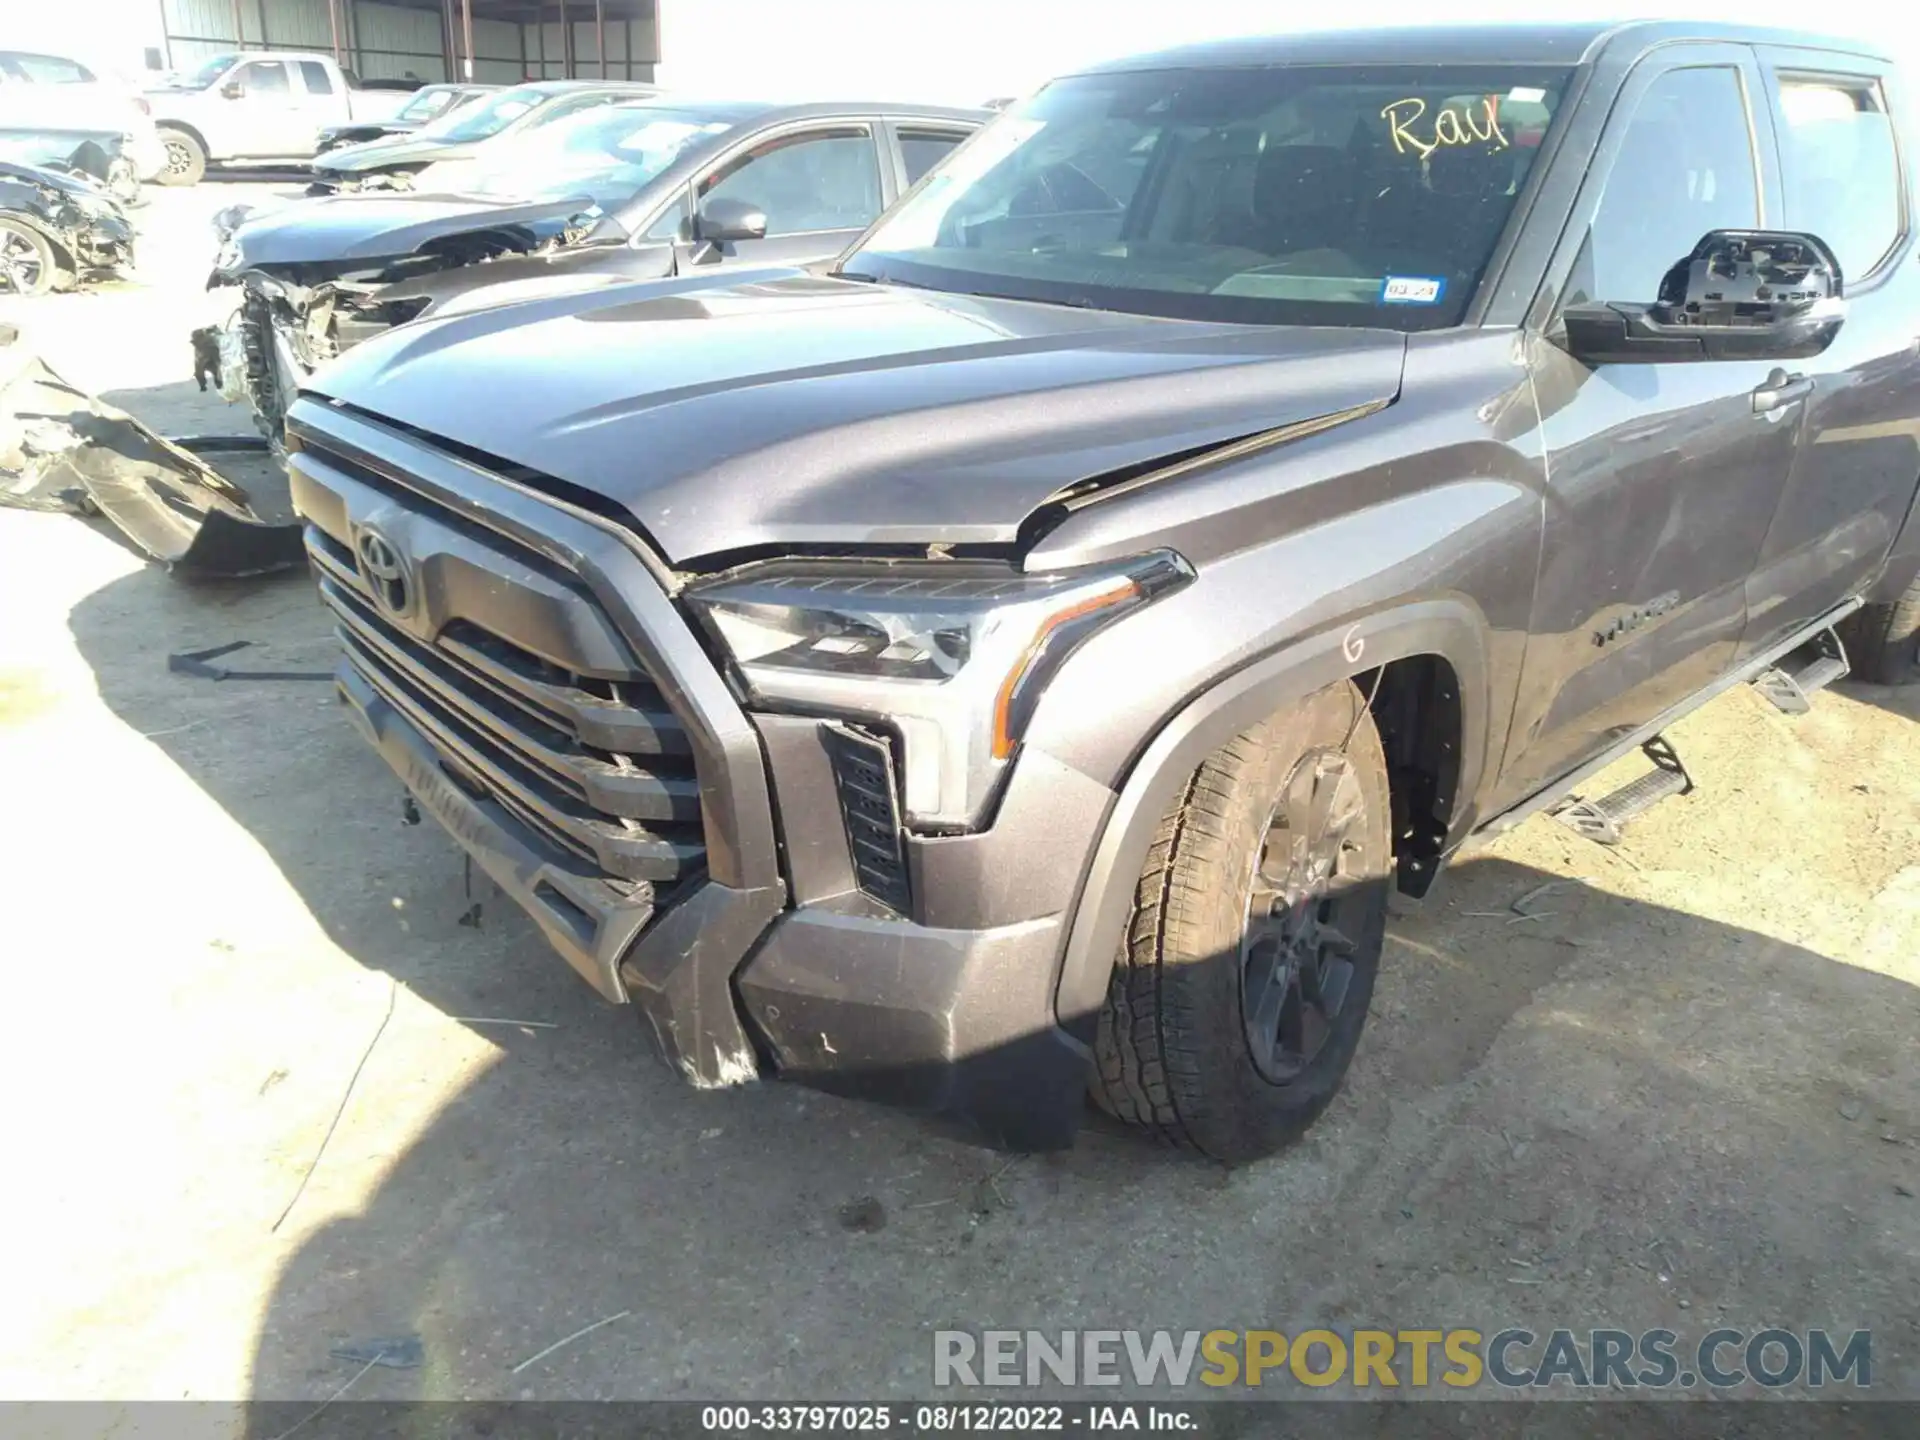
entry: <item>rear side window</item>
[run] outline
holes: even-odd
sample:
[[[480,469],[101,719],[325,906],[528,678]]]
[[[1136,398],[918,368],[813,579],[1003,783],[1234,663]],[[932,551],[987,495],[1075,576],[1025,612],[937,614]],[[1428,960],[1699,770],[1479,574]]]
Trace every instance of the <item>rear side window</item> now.
[[[906,181],[909,186],[916,183],[966,137],[964,133],[923,130],[903,130],[898,131],[898,138],[906,171]]]
[[[306,91],[310,94],[332,94],[334,89],[331,78],[325,66],[315,61],[299,61],[299,67]]]
[[[1667,270],[1690,253],[1703,235],[1713,229],[1758,227],[1758,191],[1745,95],[1738,71],[1728,66],[1672,70],[1653,82],[1639,100],[1624,133],[1566,299],[1570,302],[1651,302]]]
[[[1868,275],[1892,248],[1901,233],[1901,188],[1898,156],[1890,117],[1878,82],[1865,78],[1782,75],[1779,80],[1782,123],[1780,135],[1787,225],[1819,235],[1834,251],[1845,280]]]

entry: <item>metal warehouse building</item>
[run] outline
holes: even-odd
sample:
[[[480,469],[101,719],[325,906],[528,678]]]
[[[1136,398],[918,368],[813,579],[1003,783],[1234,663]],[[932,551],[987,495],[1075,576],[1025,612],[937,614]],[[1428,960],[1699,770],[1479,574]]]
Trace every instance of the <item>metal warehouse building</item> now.
[[[333,53],[340,63],[368,79],[416,78],[427,81],[461,78],[508,83],[527,78],[604,77],[651,81],[660,56],[656,0],[148,0],[158,14],[158,68],[188,69],[217,54],[238,49],[301,49]]]

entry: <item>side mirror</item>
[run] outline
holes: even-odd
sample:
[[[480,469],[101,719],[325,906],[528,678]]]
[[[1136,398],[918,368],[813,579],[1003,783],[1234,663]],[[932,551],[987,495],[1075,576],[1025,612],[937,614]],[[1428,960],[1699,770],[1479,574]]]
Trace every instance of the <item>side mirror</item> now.
[[[1720,230],[1710,232],[1663,277],[1655,303],[1596,302],[1566,307],[1554,342],[1586,364],[1805,359],[1822,353],[1832,342],[1845,317],[1841,270],[1830,249],[1815,235],[1791,232]]]
[[[245,94],[245,88],[242,82],[236,79],[229,79],[221,85],[219,94],[228,99],[239,99]]]
[[[721,197],[710,200],[701,206],[696,218],[695,233],[697,240],[713,244],[765,238],[768,226],[767,216],[760,208],[740,200]]]

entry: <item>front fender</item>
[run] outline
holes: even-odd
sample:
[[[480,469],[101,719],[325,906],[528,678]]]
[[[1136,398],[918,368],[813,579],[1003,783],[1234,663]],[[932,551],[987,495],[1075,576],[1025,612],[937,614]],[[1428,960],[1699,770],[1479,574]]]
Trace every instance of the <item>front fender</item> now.
[[[1445,658],[1459,679],[1462,721],[1460,770],[1452,807],[1450,845],[1473,826],[1471,798],[1478,793],[1488,750],[1488,723],[1492,705],[1487,624],[1478,607],[1460,595],[1440,595],[1336,622],[1228,675],[1184,706],[1160,729],[1127,775],[1091,856],[1062,960],[1056,988],[1056,1015],[1063,1026],[1082,1035],[1104,1001],[1115,956],[1123,941],[1137,886],[1158,824],[1197,767],[1234,735],[1314,691],[1395,660],[1430,654]]]

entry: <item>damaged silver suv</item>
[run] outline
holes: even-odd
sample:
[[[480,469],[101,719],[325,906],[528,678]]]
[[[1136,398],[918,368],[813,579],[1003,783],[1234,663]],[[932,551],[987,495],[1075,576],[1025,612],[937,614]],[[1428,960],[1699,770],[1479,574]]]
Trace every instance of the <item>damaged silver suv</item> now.
[[[340,698],[411,795],[530,914],[556,950],[610,1001],[635,1003],[674,1066],[700,1087],[773,1076],[959,1115],[1015,1147],[1065,1145],[1093,1098],[1154,1136],[1232,1161],[1268,1154],[1314,1121],[1349,1070],[1378,977],[1391,888],[1420,896],[1462,843],[1550,806],[1598,841],[1689,782],[1663,729],[1732,685],[1752,680],[1786,709],[1845,671],[1912,679],[1920,629],[1920,274],[1904,196],[1916,194],[1897,71],[1870,48],[1730,26],[1657,23],[1337,34],[1217,43],[1075,73],[1012,106],[917,186],[829,271],[688,276],[402,326],[323,369],[287,413],[291,474],[313,568],[344,643]],[[1619,793],[1579,793],[1601,767],[1644,747],[1654,769]]]

